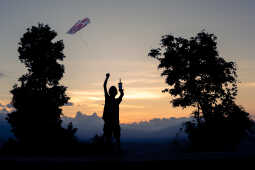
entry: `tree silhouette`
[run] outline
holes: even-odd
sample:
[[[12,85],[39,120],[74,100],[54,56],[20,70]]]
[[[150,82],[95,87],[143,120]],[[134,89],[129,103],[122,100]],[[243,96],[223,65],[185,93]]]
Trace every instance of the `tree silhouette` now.
[[[65,93],[66,87],[60,85],[59,82],[63,76],[64,70],[64,66],[58,62],[62,61],[65,57],[63,53],[64,46],[63,41],[59,41],[53,42],[53,40],[58,34],[47,25],[38,24],[38,26],[33,26],[27,29],[27,31],[20,40],[18,49],[19,59],[25,66],[28,72],[19,78],[19,84],[15,84],[11,92],[13,96],[12,103],[16,110],[9,114],[8,115],[7,120],[11,125],[12,131],[16,137],[18,142],[30,146],[34,145],[39,148],[49,147],[51,146],[54,148],[59,145],[66,143],[69,143],[75,140],[74,135],[76,130],[70,123],[67,129],[61,127],[61,119],[62,111],[61,107],[68,102],[69,98]]]
[[[206,143],[216,138],[221,138],[221,141],[227,141],[225,137],[232,135],[231,139],[235,138],[240,139],[241,134],[243,135],[247,129],[251,126],[251,121],[248,114],[240,107],[235,104],[234,100],[237,94],[237,81],[236,66],[234,62],[228,62],[223,59],[225,58],[220,57],[217,48],[217,38],[214,34],[210,34],[203,31],[193,37],[187,39],[170,35],[163,36],[160,43],[161,47],[157,49],[152,49],[148,55],[156,59],[161,63],[157,67],[162,70],[161,76],[166,77],[166,82],[170,87],[163,90],[173,96],[172,103],[174,107],[192,107],[196,108],[193,114],[196,121],[188,122],[186,124],[186,131],[189,135],[190,139],[200,147],[201,145],[202,131],[210,136],[204,134],[203,138],[209,137]],[[232,123],[238,123],[234,129],[230,129],[235,125]],[[233,133],[235,131],[239,131],[238,135]]]

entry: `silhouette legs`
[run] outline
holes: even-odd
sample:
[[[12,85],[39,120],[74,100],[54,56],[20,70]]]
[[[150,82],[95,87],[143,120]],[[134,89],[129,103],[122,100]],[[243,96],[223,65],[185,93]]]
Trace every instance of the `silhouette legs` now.
[[[112,137],[114,137],[116,141],[117,150],[120,151],[120,127],[119,125],[115,125],[112,123],[106,121],[104,125],[104,140],[108,149],[110,149],[112,145]]]

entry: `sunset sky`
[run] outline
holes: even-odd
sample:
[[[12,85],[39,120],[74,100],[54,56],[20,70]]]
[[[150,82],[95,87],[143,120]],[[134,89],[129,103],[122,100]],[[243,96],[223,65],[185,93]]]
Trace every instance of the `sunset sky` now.
[[[161,90],[167,87],[157,68],[157,62],[147,56],[150,48],[157,48],[162,35],[171,34],[188,38],[195,35],[203,29],[218,36],[219,53],[228,61],[234,61],[238,63],[239,89],[239,94],[236,102],[241,105],[249,112],[255,115],[255,59],[254,55],[255,43],[255,1],[251,0],[0,0],[0,104],[9,104],[12,97],[9,92],[20,76],[26,72],[24,65],[18,61],[17,43],[27,28],[40,22],[48,24],[59,34],[56,40],[64,39],[66,57],[63,63],[65,67],[65,73],[61,83],[69,88],[67,92],[73,105],[64,107],[64,115],[74,117],[77,111],[89,114],[98,113],[101,117],[104,103],[103,84],[106,72],[112,73],[108,86],[117,84],[121,77],[125,93],[124,99],[120,107],[120,119],[121,123],[135,122],[157,118],[181,117],[190,115],[190,109],[173,108],[169,103],[171,97],[167,94],[162,94]],[[78,20],[88,16],[92,21],[86,28],[74,35],[66,35],[67,30]]]

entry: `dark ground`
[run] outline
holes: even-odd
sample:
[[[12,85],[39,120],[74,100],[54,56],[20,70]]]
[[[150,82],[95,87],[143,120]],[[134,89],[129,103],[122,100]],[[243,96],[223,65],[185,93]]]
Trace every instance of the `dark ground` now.
[[[179,166],[177,167],[190,166],[195,165],[196,160],[202,160],[206,161],[210,160],[210,167],[216,166],[219,162],[223,163],[227,166],[235,165],[241,163],[237,166],[243,166],[251,163],[251,166],[255,161],[255,153],[251,150],[248,152],[228,152],[194,153],[181,151],[176,149],[175,145],[167,143],[159,143],[161,144],[153,143],[123,143],[122,146],[123,152],[120,154],[114,153],[110,154],[87,156],[50,156],[52,157],[44,156],[0,156],[0,169],[4,166],[7,168],[13,167],[17,168],[30,167],[34,169],[42,168],[44,169],[50,167],[56,169],[77,169],[85,167],[96,168],[101,168],[105,169],[106,167],[115,168],[120,168],[145,167],[149,168],[154,167],[165,167]],[[189,163],[181,163],[185,160],[195,160]],[[211,162],[215,160],[216,164]],[[248,162],[243,164],[243,161]]]

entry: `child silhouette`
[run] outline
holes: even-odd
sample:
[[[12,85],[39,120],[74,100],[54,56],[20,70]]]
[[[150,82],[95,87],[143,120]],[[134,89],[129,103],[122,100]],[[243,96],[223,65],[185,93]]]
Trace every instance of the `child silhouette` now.
[[[124,95],[121,82],[119,84],[119,88],[120,96],[117,98],[115,98],[118,92],[116,87],[115,86],[111,86],[108,94],[107,87],[107,83],[110,76],[110,75],[109,73],[106,74],[106,78],[104,82],[104,86],[105,102],[103,115],[104,125],[104,137],[106,141],[108,144],[111,143],[112,134],[116,140],[117,144],[120,150],[120,134],[119,115],[119,105],[121,102]]]

